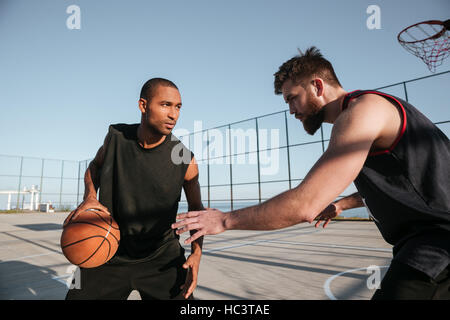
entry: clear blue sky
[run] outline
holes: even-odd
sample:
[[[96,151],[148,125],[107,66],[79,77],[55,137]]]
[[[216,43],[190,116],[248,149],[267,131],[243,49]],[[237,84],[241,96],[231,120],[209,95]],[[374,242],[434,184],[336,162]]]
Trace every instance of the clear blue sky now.
[[[297,53],[297,47],[303,49],[315,44],[333,64],[340,80],[346,90],[371,88],[430,74],[424,63],[410,54],[397,43],[396,34],[405,27],[421,20],[450,18],[450,0],[420,1],[416,0],[386,1],[344,0],[302,1],[298,0],[246,1],[223,0],[159,1],[42,0],[38,1],[0,0],[0,154],[8,154],[74,160],[91,159],[103,141],[109,124],[121,122],[130,123],[139,122],[140,118],[137,102],[141,85],[151,77],[165,77],[175,82],[180,89],[184,106],[177,127],[192,130],[195,120],[202,120],[204,129],[264,114],[286,109],[282,97],[273,95],[273,74],[283,62]],[[66,26],[66,8],[73,3],[81,8],[81,30],[69,30]],[[381,8],[381,29],[368,30],[366,8],[373,3]],[[448,61],[436,71],[447,71],[450,67]]]

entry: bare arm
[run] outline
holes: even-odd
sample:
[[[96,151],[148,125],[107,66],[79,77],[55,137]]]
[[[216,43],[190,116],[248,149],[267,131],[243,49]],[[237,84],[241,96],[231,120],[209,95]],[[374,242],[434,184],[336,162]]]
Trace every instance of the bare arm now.
[[[322,222],[324,222],[323,227],[324,229],[328,225],[331,220],[339,215],[342,211],[350,209],[364,206],[364,202],[358,192],[352,194],[334,202],[327,206],[316,218],[317,221],[315,225],[316,228],[319,227]]]
[[[84,176],[85,190],[83,199],[85,200],[89,198],[93,198],[97,199],[97,191],[99,187],[100,181],[101,168],[102,168],[104,161],[105,151],[105,147],[103,146],[99,148],[99,149],[95,157],[89,164]]]
[[[365,206],[363,201],[362,198],[358,192],[357,192],[338,200],[333,203],[337,205],[338,205],[342,211],[345,210],[361,207]]]
[[[244,229],[267,230],[283,228],[303,222],[312,222],[317,215],[331,202],[348,187],[358,174],[362,167],[374,138],[372,131],[361,127],[362,123],[348,123],[349,119],[341,119],[341,123],[336,123],[328,149],[316,163],[299,186],[283,193],[258,206],[230,212],[225,219],[225,229]],[[359,130],[361,134],[354,134]],[[362,135],[365,131],[366,136]]]
[[[194,157],[189,165],[189,166],[185,176],[185,180],[183,186],[186,197],[188,204],[188,211],[194,211],[205,210],[201,200],[201,194],[200,185],[198,180],[199,176],[198,166]],[[203,237],[200,237],[195,241],[191,243],[193,253],[201,253],[203,242]],[[196,231],[195,229],[190,231],[191,237]]]
[[[179,229],[180,233],[190,230],[191,223],[201,230],[187,240],[187,243],[204,234],[215,234],[231,229],[254,230],[269,230],[282,228],[303,222],[312,222],[317,215],[322,211],[340,194],[344,191],[357,176],[361,169],[373,144],[381,135],[392,114],[392,106],[374,103],[370,100],[361,99],[357,108],[356,101],[339,116],[334,125],[328,149],[316,163],[299,186],[283,193],[259,205],[226,213],[214,210],[191,212],[179,215],[179,219],[184,219],[172,226]]]
[[[183,291],[183,295],[186,299],[190,296],[197,286],[197,282],[203,243],[203,236],[198,238],[191,243],[191,254],[187,259],[182,268],[188,269],[185,283],[182,287]],[[199,174],[198,167],[194,157],[187,170],[183,187],[186,195],[189,210],[203,210],[204,208],[201,199],[201,193],[198,178]],[[191,238],[197,230],[190,230]]]
[[[391,132],[390,121],[393,112],[398,112],[387,103],[379,104],[379,97],[365,97],[357,101],[341,114],[334,124],[328,149],[316,163],[299,186],[283,193],[260,205],[227,213],[224,222],[225,229],[243,229],[266,230],[283,228],[302,222],[312,222],[317,215],[321,212],[354,181],[361,169],[373,144],[386,131]],[[355,197],[344,200],[343,205],[361,204],[360,200]]]
[[[99,149],[94,159],[90,163],[86,171],[84,176],[85,190],[83,198],[83,202],[73,211],[69,215],[64,221],[63,226],[67,225],[68,222],[76,217],[77,213],[85,210],[90,208],[97,209],[101,211],[108,212],[108,209],[102,205],[97,199],[97,191],[99,187],[100,181],[101,168],[103,166],[106,149],[110,139],[110,134],[108,133],[104,141],[104,143]]]

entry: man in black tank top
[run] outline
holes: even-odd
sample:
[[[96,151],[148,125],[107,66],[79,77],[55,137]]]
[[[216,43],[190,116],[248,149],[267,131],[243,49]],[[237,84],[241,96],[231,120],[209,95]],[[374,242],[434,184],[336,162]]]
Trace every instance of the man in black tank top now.
[[[303,222],[312,222],[317,218],[316,228],[325,220],[325,225],[343,210],[366,205],[384,239],[394,246],[392,263],[373,299],[450,299],[450,143],[448,137],[412,105],[396,97],[375,91],[355,91],[348,94],[341,86],[330,62],[323,57],[317,48],[312,47],[304,53],[285,62],[275,74],[275,92],[282,95],[289,105],[290,113],[302,122],[305,130],[310,134],[314,134],[324,122],[332,123],[333,127],[328,148],[312,168],[300,185],[256,206],[224,213],[217,210],[197,211],[179,215],[180,221],[171,226],[180,234],[195,227],[198,231],[185,242],[188,243],[206,234],[217,234],[231,229],[252,230],[270,230],[282,228]],[[331,204],[353,181],[359,192]]]
[[[182,191],[184,188],[189,210],[203,210],[198,179],[198,168],[193,155],[171,132],[179,117],[181,106],[181,98],[177,87],[171,81],[156,77],[146,82],[142,88],[139,104],[141,115],[141,124],[121,124],[111,125],[103,146],[99,150],[86,171],[84,200],[75,211],[68,216],[64,224],[77,217],[77,213],[90,208],[95,208],[110,213],[119,225],[121,236],[120,244],[117,252],[112,259],[100,267],[90,269],[80,268],[81,289],[70,289],[65,299],[126,299],[132,290],[138,290],[142,299],[193,299],[192,293],[196,286],[202,248],[202,237],[192,243],[192,254],[186,259],[177,234],[170,227],[175,220]],[[99,200],[96,199],[99,188]]]

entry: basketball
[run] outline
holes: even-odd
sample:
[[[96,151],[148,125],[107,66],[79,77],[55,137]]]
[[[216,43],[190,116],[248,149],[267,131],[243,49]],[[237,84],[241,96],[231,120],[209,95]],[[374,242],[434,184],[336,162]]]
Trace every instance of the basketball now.
[[[88,209],[77,214],[75,218],[71,219],[67,225],[63,229],[61,236],[60,242],[63,254],[72,264],[85,268],[92,268],[100,266],[110,260],[116,252],[120,241],[120,232],[117,224],[111,215],[94,209]]]

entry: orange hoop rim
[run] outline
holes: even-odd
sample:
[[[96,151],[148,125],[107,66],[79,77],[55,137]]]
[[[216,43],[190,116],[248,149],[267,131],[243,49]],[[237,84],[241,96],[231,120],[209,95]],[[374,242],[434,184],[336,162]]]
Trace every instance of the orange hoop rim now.
[[[439,20],[426,20],[428,21],[423,21],[412,25],[405,28],[400,32],[399,33],[397,37],[398,41],[402,44],[411,44],[421,42],[432,39],[437,38],[443,35],[447,30],[443,22]],[[442,30],[440,31],[436,34],[425,39],[412,41],[407,41],[403,40],[400,38],[403,33],[407,30],[421,24],[435,25],[439,25],[442,26]]]

